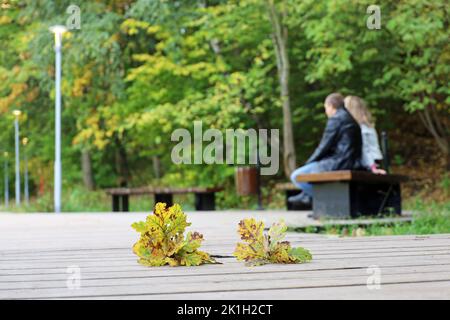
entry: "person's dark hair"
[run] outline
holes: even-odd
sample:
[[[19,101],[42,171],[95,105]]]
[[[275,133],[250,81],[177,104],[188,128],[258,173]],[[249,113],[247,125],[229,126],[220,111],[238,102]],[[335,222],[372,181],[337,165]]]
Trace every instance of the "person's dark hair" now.
[[[329,104],[330,105],[336,109],[342,108],[344,105],[344,97],[339,93],[333,93],[329,95],[328,95],[325,100],[325,104]]]

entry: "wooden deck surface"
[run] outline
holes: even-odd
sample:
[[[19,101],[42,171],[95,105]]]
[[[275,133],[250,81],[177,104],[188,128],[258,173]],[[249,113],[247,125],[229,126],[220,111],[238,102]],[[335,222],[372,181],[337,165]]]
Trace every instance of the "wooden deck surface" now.
[[[204,233],[206,239],[203,249],[217,256],[222,265],[209,265],[188,268],[178,267],[149,268],[138,265],[130,249],[138,235],[129,227],[132,222],[144,219],[145,213],[85,214],[0,214],[0,299],[250,299],[450,299],[450,235],[341,238],[290,233],[287,238],[295,245],[300,245],[311,250],[314,259],[311,263],[298,265],[269,265],[250,268],[231,257],[237,239],[236,226],[240,218],[252,216],[263,219],[268,223],[283,217],[291,225],[299,221],[296,212],[194,212],[187,215],[192,223],[191,229]],[[377,269],[380,273],[380,289],[368,289],[367,280]],[[75,282],[70,281],[71,271],[80,270],[80,288],[70,288]]]

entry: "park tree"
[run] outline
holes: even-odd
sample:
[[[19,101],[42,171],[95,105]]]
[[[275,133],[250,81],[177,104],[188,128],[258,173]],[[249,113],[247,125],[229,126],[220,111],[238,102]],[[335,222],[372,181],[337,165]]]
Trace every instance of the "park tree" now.
[[[288,50],[288,27],[286,23],[289,8],[287,1],[282,1],[266,0],[266,4],[269,18],[272,28],[272,39],[276,58],[278,74],[280,86],[280,95],[283,113],[283,160],[285,176],[289,177],[292,172],[296,167],[296,159],[292,121],[291,104],[289,89],[290,69],[290,62]]]
[[[347,1],[341,0],[331,1],[293,1],[297,3],[293,8],[297,17],[306,17],[298,22],[310,43],[305,53],[308,63],[305,79],[312,84],[319,83],[331,91],[337,90],[362,96],[368,101],[375,114],[386,114],[389,108],[400,104],[411,116],[419,116],[425,126],[446,158],[449,159],[449,94],[448,77],[449,71],[448,10],[443,2],[435,1],[429,2],[420,0],[391,2],[383,0],[380,4],[381,22],[380,29],[370,29],[366,26],[369,15],[365,13],[370,2],[357,0]]]
[[[193,121],[203,120],[204,129],[251,128],[276,128],[282,131],[283,172],[270,180],[285,177],[312,152],[320,138],[326,119],[322,109],[323,99],[333,90],[365,97],[381,128],[392,125],[390,117],[395,109],[399,115],[413,119],[426,128],[445,157],[449,160],[449,86],[448,9],[442,1],[379,1],[380,29],[367,28],[369,0],[204,0],[170,1],[155,0],[37,1],[3,0],[0,19],[0,81],[0,134],[2,151],[13,151],[13,125],[11,111],[20,108],[24,113],[21,123],[21,134],[28,137],[32,185],[41,185],[50,190],[54,152],[54,63],[53,40],[48,27],[55,24],[64,24],[68,18],[67,8],[71,5],[80,7],[81,27],[66,33],[63,42],[63,183],[67,185],[83,184],[89,189],[120,185],[223,185],[233,188],[234,167],[225,164],[186,166],[174,165],[170,157],[172,147],[171,134],[177,127],[192,130]]]
[[[450,64],[449,24],[450,20],[448,6],[445,2],[412,0],[414,1],[398,1],[391,8],[386,24],[386,30],[397,45],[393,49],[393,59],[387,60],[383,70],[383,76],[376,82],[382,86],[389,86],[392,93],[402,100],[405,110],[411,114],[417,114],[425,127],[433,137],[437,145],[446,158],[447,170],[450,170],[450,88],[449,84]]]

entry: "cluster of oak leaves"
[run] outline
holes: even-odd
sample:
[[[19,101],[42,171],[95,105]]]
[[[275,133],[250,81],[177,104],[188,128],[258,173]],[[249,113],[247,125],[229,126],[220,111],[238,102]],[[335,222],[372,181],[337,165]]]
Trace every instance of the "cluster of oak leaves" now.
[[[133,251],[139,258],[138,262],[147,266],[161,266],[165,265],[176,266],[197,266],[203,264],[213,264],[218,263],[207,253],[199,250],[204,237],[199,232],[189,232],[184,236],[185,229],[192,224],[187,221],[187,217],[178,203],[168,208],[165,203],[157,203],[152,215],[147,216],[146,221],[137,222],[131,225],[140,235],[140,239],[133,245]],[[235,250],[234,255],[239,261],[245,261],[247,265],[253,266],[271,263],[302,263],[310,261],[312,257],[309,251],[300,247],[292,248],[288,241],[283,241],[287,228],[284,222],[273,223],[267,234],[264,234],[264,222],[251,219],[240,220],[238,232],[244,243],[238,243]]]

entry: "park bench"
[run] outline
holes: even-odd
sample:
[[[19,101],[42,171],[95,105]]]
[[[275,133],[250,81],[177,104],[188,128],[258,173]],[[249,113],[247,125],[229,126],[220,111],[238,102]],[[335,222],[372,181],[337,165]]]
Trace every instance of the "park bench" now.
[[[164,202],[170,207],[173,203],[173,194],[180,194],[195,193],[195,207],[197,211],[215,210],[215,193],[224,190],[220,187],[213,187],[209,188],[201,187],[179,188],[159,187],[149,187],[129,188],[123,187],[121,188],[110,188],[105,190],[106,193],[112,197],[112,209],[114,213],[120,211],[129,212],[129,197],[136,195],[154,195],[154,200],[155,204],[158,202]]]
[[[333,171],[311,174],[305,174],[297,176],[297,181],[302,182],[308,182],[313,184],[313,209],[315,218],[326,217],[342,218],[357,217],[363,215],[373,215],[389,213],[392,214],[401,214],[401,192],[400,183],[409,179],[405,176],[392,174],[379,175],[366,171]]]

